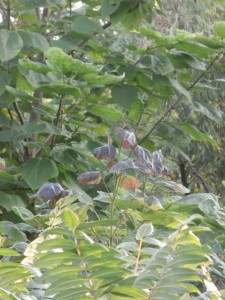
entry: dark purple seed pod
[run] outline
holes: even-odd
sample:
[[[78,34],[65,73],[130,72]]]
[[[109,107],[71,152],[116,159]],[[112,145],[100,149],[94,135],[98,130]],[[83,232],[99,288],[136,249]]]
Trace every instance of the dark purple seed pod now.
[[[107,144],[107,145],[102,146],[94,149],[93,151],[93,155],[98,159],[100,160],[105,159],[110,159],[115,157],[116,153],[116,148],[112,145]]]
[[[134,133],[130,131],[124,130],[121,131],[122,135],[122,144],[121,144],[124,149],[129,149],[136,144],[136,137]]]
[[[102,177],[102,176],[101,172],[97,171],[92,171],[94,172],[87,172],[80,174],[77,178],[78,183],[83,184],[97,184],[101,181]]]
[[[153,152],[152,157],[152,164],[153,174],[154,176],[158,176],[163,170],[164,169],[163,160],[163,155],[161,151],[162,150],[158,150],[158,151]]]
[[[61,185],[57,183],[51,183],[47,182],[41,187],[40,188],[37,193],[31,196],[30,198],[42,198],[46,200],[50,200],[55,198],[59,196],[64,189],[63,189]]]
[[[152,155],[149,150],[138,145],[133,149],[133,152],[137,158],[149,164],[153,163],[152,162]]]

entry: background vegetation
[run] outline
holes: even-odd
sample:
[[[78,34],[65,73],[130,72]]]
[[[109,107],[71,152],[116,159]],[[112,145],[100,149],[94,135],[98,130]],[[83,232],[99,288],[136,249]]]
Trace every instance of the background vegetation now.
[[[225,298],[224,229],[225,224],[224,193],[224,54],[225,26],[223,1],[208,1],[116,0],[67,1],[63,0],[1,0],[0,5],[2,19],[0,31],[0,151],[1,155],[0,166],[0,256],[0,299],[116,299],[221,299]]]

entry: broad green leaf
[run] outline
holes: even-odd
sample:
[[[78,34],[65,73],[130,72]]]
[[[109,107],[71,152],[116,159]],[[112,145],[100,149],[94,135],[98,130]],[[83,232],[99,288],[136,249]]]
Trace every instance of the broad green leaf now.
[[[160,32],[158,32],[154,30],[150,29],[146,27],[141,27],[140,29],[140,33],[150,39],[155,41],[157,45],[162,46],[162,45],[166,47],[174,44],[176,46],[179,42],[177,39],[168,35],[166,35]]]
[[[153,233],[154,232],[154,228],[152,224],[146,223],[142,224],[138,229],[136,235],[136,240],[141,240],[147,237]]]
[[[0,60],[3,62],[7,61],[13,58],[19,53],[23,46],[23,41],[20,36],[18,32],[14,31],[10,31],[3,29],[1,29],[0,32]]]
[[[206,64],[202,62],[196,58],[192,55],[189,54],[182,51],[175,51],[177,52],[173,52],[170,57],[175,65],[175,67],[178,63],[178,66],[189,67],[199,70],[204,71],[206,70],[205,65]]]
[[[59,95],[57,96],[64,95],[69,95],[77,97],[75,98],[80,98],[82,95],[80,89],[71,85],[62,84],[58,83],[54,83],[50,84],[45,84],[38,87],[37,90],[38,90],[42,91],[45,97],[49,97],[50,98],[55,95]]]
[[[117,225],[118,222],[115,220],[101,220],[97,221],[93,221],[82,223],[79,225],[79,229],[84,229],[96,227],[104,227],[113,226]]]
[[[76,20],[72,22],[70,30],[90,35],[90,36],[97,33],[101,33],[103,32],[103,28],[98,23],[93,21],[87,17],[85,16],[79,15],[74,19]]]
[[[37,7],[49,7],[51,6],[62,7],[67,4],[66,0],[22,0],[21,2],[23,9],[33,9]]]
[[[34,71],[35,72],[42,73],[40,74],[45,74],[49,72],[50,70],[47,65],[42,63],[33,61],[28,59],[21,59],[20,58],[19,63],[23,68]]]
[[[21,169],[22,177],[31,189],[33,190],[37,189],[51,178],[57,177],[58,176],[58,172],[55,162],[47,158],[34,158],[29,161],[23,165]]]
[[[10,193],[11,194],[1,191],[0,192],[0,207],[4,208],[7,211],[11,211],[13,206],[20,206],[25,207],[27,205],[25,200],[24,200],[18,195]]]
[[[75,247],[73,241],[69,239],[57,238],[54,237],[54,238],[49,239],[44,241],[37,246],[37,249],[39,252],[44,251],[48,251],[56,249],[63,249],[63,251],[72,251]]]
[[[124,74],[119,76],[108,74],[103,75],[99,75],[91,73],[92,74],[86,74],[84,75],[84,79],[89,83],[94,83],[98,84],[111,85],[119,82],[123,80],[125,76],[125,72]]]
[[[5,92],[6,88],[6,85],[7,87],[10,83],[12,78],[9,73],[5,71],[1,71],[0,78],[0,95],[1,95]]]
[[[143,57],[140,62],[145,66],[150,67],[155,73],[163,75],[163,76],[173,72],[174,68],[172,63],[171,62],[166,56],[161,55],[155,56],[157,55],[150,55]]]
[[[49,220],[49,217],[46,215],[42,215],[36,214],[38,215],[33,215],[29,210],[23,207],[19,207],[15,206],[13,208],[14,213],[20,217],[23,221],[32,226],[35,228],[40,229],[46,228],[46,225]]]
[[[125,300],[128,297],[126,296],[130,296],[134,299],[146,299],[148,297],[148,293],[145,291],[136,287],[127,287],[119,285],[117,285],[113,287],[111,291],[113,293],[120,295],[122,294]]]
[[[199,112],[203,114],[209,118],[217,123],[221,123],[223,120],[224,115],[223,111],[218,108],[213,106],[206,103],[205,102],[203,106],[203,104],[199,102],[193,101],[193,108],[194,110]]]
[[[87,109],[89,112],[100,117],[114,121],[122,121],[124,117],[123,113],[120,111],[111,106],[97,105],[90,105]]]
[[[97,66],[90,63],[86,63],[81,61],[82,60],[72,58],[72,57],[65,53],[62,49],[55,47],[50,47],[44,54],[45,56],[51,64],[51,66],[61,69],[65,73],[69,72],[82,73],[87,73],[91,75],[90,73],[96,73],[102,70],[102,66]]]
[[[10,86],[6,86],[7,91],[14,96],[19,98],[23,100],[29,100],[34,101],[32,100],[40,101],[40,99],[34,97],[18,89],[14,88]]]
[[[113,86],[111,91],[112,95],[112,97],[115,103],[126,110],[130,110],[129,109],[136,100],[137,102],[138,96],[138,91],[136,87],[131,85],[127,85],[125,84],[123,85],[115,85]]]
[[[26,235],[17,228],[16,225],[10,222],[6,221],[1,221],[0,224],[0,231],[2,234],[7,236],[14,241],[18,241],[19,242],[23,241],[25,242],[27,240]]]
[[[31,47],[38,49],[43,52],[47,50],[48,50],[49,46],[47,39],[42,35],[39,33],[35,32],[31,32],[27,31],[19,30],[19,32],[18,32],[23,41],[23,44],[28,46]]]
[[[76,258],[76,254],[71,252],[63,252],[61,253],[49,253],[45,254],[35,261],[34,265],[37,267],[42,268],[42,267],[46,268],[47,267],[51,267],[59,265],[63,263],[69,263],[74,262],[74,261]]]
[[[19,253],[14,250],[6,248],[0,248],[0,256],[20,256],[20,253]]]
[[[212,26],[214,32],[219,38],[224,39],[225,37],[225,21],[219,21],[215,22]]]
[[[61,215],[61,217],[66,226],[67,226],[73,231],[75,231],[77,227],[78,227],[80,222],[79,223],[79,219],[78,217],[75,213],[68,209],[64,209]]]
[[[103,0],[101,7],[101,15],[103,19],[109,16],[113,13],[119,8],[121,0],[116,0],[113,2],[112,2],[109,0]]]

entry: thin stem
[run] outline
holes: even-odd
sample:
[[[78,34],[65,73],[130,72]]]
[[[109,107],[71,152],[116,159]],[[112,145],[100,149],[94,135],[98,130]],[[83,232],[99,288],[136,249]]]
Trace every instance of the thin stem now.
[[[60,117],[62,112],[63,98],[63,96],[61,96],[58,108],[56,115],[56,120],[55,118],[54,125],[57,126],[58,126]],[[54,146],[55,142],[55,137],[57,136],[53,135],[51,141],[50,150],[52,150]]]
[[[142,246],[143,241],[141,238],[138,242],[138,246],[137,255],[134,268],[134,275],[137,275],[138,267],[140,259]]]
[[[76,248],[77,254],[80,259],[81,265],[86,276],[88,284],[89,284],[90,292],[90,293],[93,297],[93,298],[97,300],[98,299],[96,295],[95,294],[94,285],[92,279],[89,277],[88,270],[87,266],[84,260],[83,259],[79,246],[78,241],[76,237],[74,237],[74,243]]]
[[[113,221],[114,215],[115,201],[118,191],[119,185],[119,181],[121,177],[121,174],[117,176],[114,190],[111,204],[111,218]],[[114,236],[113,231],[113,227],[111,224],[110,231],[110,237],[109,244],[110,248],[112,246],[113,236]]]

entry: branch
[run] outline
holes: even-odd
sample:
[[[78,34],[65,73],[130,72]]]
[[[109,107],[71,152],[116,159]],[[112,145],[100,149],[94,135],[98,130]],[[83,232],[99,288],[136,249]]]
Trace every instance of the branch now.
[[[43,20],[48,17],[49,12],[49,8],[47,7],[45,7],[42,14],[42,20]]]
[[[141,144],[148,138],[155,129],[165,118],[172,110],[176,108],[176,106],[180,101],[183,97],[184,96],[183,94],[178,97],[178,98],[174,103],[174,104],[170,106],[167,110],[158,120],[145,136],[140,140],[138,144],[140,145]],[[187,91],[191,90],[202,78],[203,77],[205,76],[207,72],[212,66],[219,58],[223,52],[221,52],[216,55],[216,56],[209,64],[206,69],[206,71],[199,75],[196,79],[187,89]],[[132,147],[136,148],[135,147],[137,144]]]

